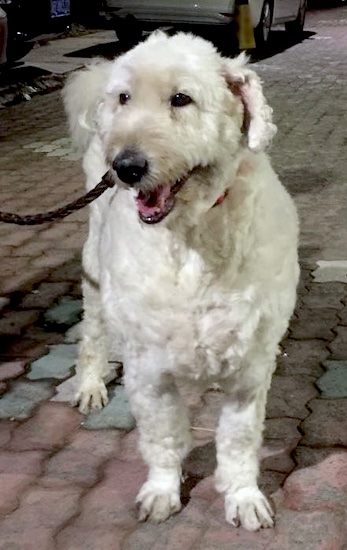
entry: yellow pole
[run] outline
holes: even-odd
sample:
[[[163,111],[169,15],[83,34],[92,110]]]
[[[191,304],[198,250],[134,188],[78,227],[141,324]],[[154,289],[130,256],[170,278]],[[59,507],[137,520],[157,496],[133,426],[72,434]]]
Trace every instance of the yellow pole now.
[[[254,33],[254,29],[252,24],[250,7],[248,0],[236,0],[236,12],[237,34],[238,41],[240,50],[244,50],[253,49],[256,47]]]

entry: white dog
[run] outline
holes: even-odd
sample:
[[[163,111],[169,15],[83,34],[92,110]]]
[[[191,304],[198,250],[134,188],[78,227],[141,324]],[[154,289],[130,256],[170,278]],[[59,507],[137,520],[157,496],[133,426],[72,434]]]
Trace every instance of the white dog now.
[[[226,521],[253,530],[273,525],[271,506],[257,486],[258,458],[267,396],[279,343],[294,308],[298,275],[297,246],[298,224],[295,206],[275,174],[264,151],[276,131],[258,76],[247,67],[244,54],[234,59],[223,58],[208,41],[183,33],[170,37],[159,31],[130,51],[111,62],[102,61],[73,75],[65,87],[64,97],[73,136],[84,152],[84,168],[90,190],[108,170],[118,184],[91,205],[89,236],[84,248],[83,263],[86,276],[83,282],[85,317],[78,367],[80,386],[77,398],[82,412],[99,408],[108,401],[104,379],[107,374],[109,348],[116,348],[124,362],[125,384],[139,428],[141,453],[149,468],[149,475],[138,496],[141,518],[162,521],[180,509],[181,464],[190,447],[190,431],[187,413],[174,381],[207,386],[217,382],[226,394],[216,436],[217,458],[216,489],[225,494]]]

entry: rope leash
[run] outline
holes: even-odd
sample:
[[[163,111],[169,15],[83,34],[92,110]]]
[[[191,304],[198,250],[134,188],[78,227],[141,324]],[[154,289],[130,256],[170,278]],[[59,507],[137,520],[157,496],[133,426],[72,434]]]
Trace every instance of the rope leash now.
[[[107,172],[102,178],[102,179],[92,190],[65,206],[48,212],[31,215],[20,215],[8,212],[0,211],[0,222],[21,225],[37,225],[59,220],[69,215],[73,212],[81,209],[92,202],[103,194],[108,189],[114,187],[115,183],[110,172]]]

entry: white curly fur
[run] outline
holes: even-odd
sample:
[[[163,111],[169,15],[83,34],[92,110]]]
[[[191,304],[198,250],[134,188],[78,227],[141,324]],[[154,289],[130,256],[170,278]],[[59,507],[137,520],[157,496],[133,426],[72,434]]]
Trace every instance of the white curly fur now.
[[[138,186],[152,189],[161,184],[175,181],[195,167],[199,166],[178,194],[174,210],[158,225],[147,225],[140,221],[135,201],[136,191],[120,183],[91,205],[89,235],[83,251],[83,264],[88,277],[83,281],[84,303],[84,331],[79,360],[80,389],[77,396],[82,413],[107,403],[105,380],[109,348],[117,351],[124,364],[126,387],[139,430],[141,451],[149,469],[148,480],[139,493],[140,519],[163,520],[180,509],[181,464],[190,447],[190,433],[187,413],[175,384],[176,378],[191,384],[207,385],[218,382],[226,393],[216,438],[217,454],[216,488],[225,494],[226,521],[253,530],[273,525],[271,506],[257,487],[258,465],[257,453],[260,447],[267,395],[279,342],[287,328],[294,307],[298,274],[297,250],[298,222],[294,204],[275,174],[263,149],[271,140],[276,130],[257,75],[249,68],[243,55],[233,60],[222,57],[209,42],[182,32],[170,38],[159,31],[135,48],[111,62],[101,61],[74,75],[66,85],[64,97],[74,139],[83,152],[88,189],[96,185],[121,150],[135,146],[149,161],[149,171]],[[169,97],[179,92],[189,95],[194,101],[183,108],[172,108]],[[118,103],[120,93],[130,93],[131,99],[125,106]],[[220,205],[212,206],[227,191],[227,196]]]

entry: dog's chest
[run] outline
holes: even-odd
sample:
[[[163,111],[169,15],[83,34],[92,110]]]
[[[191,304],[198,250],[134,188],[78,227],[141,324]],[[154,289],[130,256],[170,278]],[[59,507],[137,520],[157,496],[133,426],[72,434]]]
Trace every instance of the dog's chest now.
[[[100,259],[102,298],[108,326],[112,332],[120,335],[123,347],[139,350],[151,347],[166,347],[168,360],[167,368],[176,370],[180,366],[186,375],[195,377],[219,375],[233,360],[235,367],[247,346],[250,318],[250,299],[249,290],[244,293],[234,292],[221,283],[222,274],[212,269],[204,260],[202,255],[171,235],[168,231],[157,231],[148,238],[146,228],[132,234],[131,243],[126,237],[112,241],[107,233],[101,243],[101,255]]]

